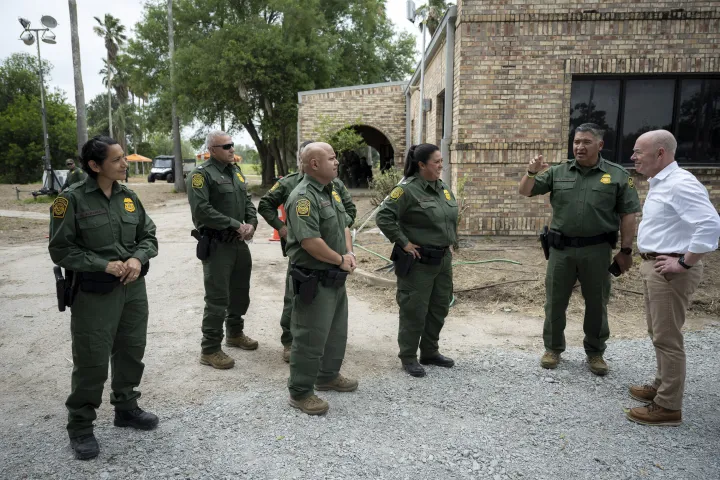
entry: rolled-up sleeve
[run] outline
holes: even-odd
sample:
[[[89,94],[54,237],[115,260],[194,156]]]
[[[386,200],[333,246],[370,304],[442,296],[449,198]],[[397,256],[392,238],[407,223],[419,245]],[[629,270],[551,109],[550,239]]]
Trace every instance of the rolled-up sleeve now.
[[[707,253],[717,249],[720,236],[720,217],[717,211],[710,201],[707,189],[698,181],[677,185],[674,189],[670,203],[682,220],[694,227],[688,251],[692,253]]]

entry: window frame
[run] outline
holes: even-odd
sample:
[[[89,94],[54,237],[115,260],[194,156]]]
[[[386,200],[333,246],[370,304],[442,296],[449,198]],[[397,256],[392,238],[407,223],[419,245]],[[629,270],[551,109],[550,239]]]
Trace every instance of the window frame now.
[[[625,110],[627,82],[637,80],[674,80],[675,82],[672,106],[672,116],[671,131],[677,139],[679,110],[681,100],[683,80],[713,80],[720,81],[720,73],[712,72],[698,73],[668,73],[646,74],[573,74],[571,80],[570,107],[566,113],[569,123],[572,104],[572,83],[578,81],[603,80],[620,81],[617,125],[614,149],[622,155],[622,141],[624,133],[624,114]],[[720,163],[684,162],[680,164],[683,168],[706,169],[720,169]],[[629,159],[623,161],[614,161],[628,169],[635,169],[634,165]],[[570,131],[568,129],[567,141],[569,142]]]

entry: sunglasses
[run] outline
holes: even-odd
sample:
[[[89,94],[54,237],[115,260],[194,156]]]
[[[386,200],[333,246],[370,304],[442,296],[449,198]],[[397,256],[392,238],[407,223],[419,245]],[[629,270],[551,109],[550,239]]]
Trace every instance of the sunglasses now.
[[[75,164],[73,163],[66,163],[66,166],[72,166]]]
[[[219,145],[215,145],[212,147],[219,147],[225,150],[229,150],[234,147],[234,143],[227,143],[229,144]]]

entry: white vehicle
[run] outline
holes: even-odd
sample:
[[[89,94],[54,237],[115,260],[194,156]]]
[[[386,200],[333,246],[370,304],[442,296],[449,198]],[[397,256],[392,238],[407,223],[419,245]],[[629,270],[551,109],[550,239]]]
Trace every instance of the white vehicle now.
[[[166,155],[161,155],[153,158],[152,167],[150,173],[148,176],[148,182],[152,183],[156,180],[164,180],[171,184],[175,181],[174,166],[174,156]],[[183,179],[195,168],[196,163],[195,159],[183,159]]]

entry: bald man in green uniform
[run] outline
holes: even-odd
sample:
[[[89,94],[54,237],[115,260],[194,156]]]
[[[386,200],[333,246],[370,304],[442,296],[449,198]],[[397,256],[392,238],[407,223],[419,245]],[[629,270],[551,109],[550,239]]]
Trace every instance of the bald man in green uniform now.
[[[292,346],[290,358],[290,376],[288,382],[291,406],[311,415],[325,414],[329,407],[328,403],[315,395],[314,390],[348,392],[356,390],[359,383],[340,374],[347,341],[348,306],[345,282],[347,275],[357,267],[352,251],[352,243],[344,205],[334,197],[332,180],[337,176],[338,162],[331,146],[324,143],[312,143],[302,154],[304,178],[290,195],[286,203],[288,232],[287,253],[292,263],[291,276],[293,280],[293,306],[291,320]]]
[[[639,198],[632,178],[626,169],[601,157],[600,152],[603,147],[603,130],[595,124],[584,124],[576,127],[573,147],[574,159],[548,168],[541,154],[529,162],[528,170],[520,182],[519,193],[529,197],[549,193],[553,216],[548,237],[550,246],[546,278],[546,292],[545,319],[543,335],[546,352],[541,359],[541,367],[555,369],[565,348],[566,311],[576,280],[580,281],[582,294],[585,300],[584,331],[584,345],[590,370],[597,375],[605,375],[610,370],[603,357],[609,335],[607,312],[611,283],[609,270],[612,260],[612,250],[617,242],[617,233],[620,229],[621,248],[614,258],[622,274],[632,266],[632,246],[636,225],[636,213],[640,211]]]

